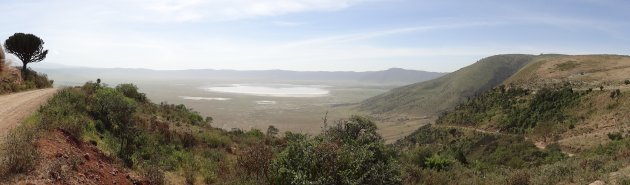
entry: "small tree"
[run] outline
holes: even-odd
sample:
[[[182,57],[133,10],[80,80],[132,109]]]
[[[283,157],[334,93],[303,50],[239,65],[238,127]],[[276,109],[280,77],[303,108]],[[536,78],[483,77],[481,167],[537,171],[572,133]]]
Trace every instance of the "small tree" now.
[[[22,74],[25,79],[28,78],[27,64],[32,63],[39,62],[45,59],[47,55],[48,51],[43,49],[44,41],[40,38],[32,34],[19,33],[15,33],[14,35],[9,37],[5,42],[5,47],[7,52],[13,54],[21,60],[23,64],[22,69]]]
[[[630,80],[625,80],[624,83],[626,85],[630,85]]]
[[[279,130],[275,127],[276,126],[270,125],[267,130],[267,131],[266,135],[270,137],[274,137],[278,134]]]

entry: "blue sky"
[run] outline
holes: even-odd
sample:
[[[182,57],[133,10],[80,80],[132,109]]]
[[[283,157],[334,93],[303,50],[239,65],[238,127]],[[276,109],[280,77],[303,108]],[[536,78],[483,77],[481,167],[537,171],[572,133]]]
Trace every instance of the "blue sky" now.
[[[393,67],[444,72],[454,71],[487,56],[498,54],[515,53],[537,54],[544,53],[581,54],[630,54],[630,1],[624,0],[457,0],[216,0],[111,0],[107,1],[77,0],[0,0],[0,21],[0,38],[6,38],[16,32],[34,33],[46,41],[45,47],[52,51],[44,62],[74,66],[167,69],[196,69],[203,68],[253,70],[266,69],[349,71],[381,70]]]

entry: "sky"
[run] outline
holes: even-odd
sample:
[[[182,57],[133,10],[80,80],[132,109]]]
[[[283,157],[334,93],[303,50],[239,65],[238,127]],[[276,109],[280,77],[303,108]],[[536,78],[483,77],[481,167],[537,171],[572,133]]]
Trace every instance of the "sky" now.
[[[45,62],[70,66],[166,69],[222,69],[255,70],[277,69],[307,71],[367,71],[382,70],[394,67],[429,71],[450,72],[492,55],[518,53],[530,54],[551,53],[574,54],[630,54],[630,1],[624,0],[420,0],[97,0],[0,0],[0,31],[0,42],[16,32],[32,33],[42,38],[50,52]]]

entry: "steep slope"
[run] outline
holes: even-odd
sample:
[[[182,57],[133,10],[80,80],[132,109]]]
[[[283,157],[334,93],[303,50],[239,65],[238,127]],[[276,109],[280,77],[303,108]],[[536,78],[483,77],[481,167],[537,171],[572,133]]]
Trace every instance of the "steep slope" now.
[[[422,127],[396,143],[401,150],[402,160],[406,170],[414,172],[406,178],[409,184],[423,183],[442,184],[465,181],[474,184],[590,184],[597,182],[608,184],[629,184],[630,154],[630,80],[630,56],[604,55],[567,56],[556,55],[536,58],[503,83],[468,100],[441,114],[435,124]]]
[[[386,93],[366,100],[359,105],[359,110],[375,113],[388,113],[418,115],[432,115],[438,112],[452,107],[463,100],[474,95],[489,89],[501,83],[523,67],[535,59],[547,56],[545,55],[540,56],[528,55],[513,54],[509,55],[499,55],[486,58],[479,61],[474,64],[434,80],[423,82],[397,88]]]
[[[614,55],[584,55],[580,56],[560,56],[548,57],[531,63],[504,82],[505,86],[487,92],[462,104],[440,117],[436,122],[443,125],[454,125],[512,134],[522,134],[537,142],[540,147],[557,142],[564,150],[576,153],[596,147],[614,140],[608,134],[618,134],[622,137],[626,136],[625,131],[630,128],[626,120],[630,119],[630,99],[627,95],[630,88],[630,57]]]

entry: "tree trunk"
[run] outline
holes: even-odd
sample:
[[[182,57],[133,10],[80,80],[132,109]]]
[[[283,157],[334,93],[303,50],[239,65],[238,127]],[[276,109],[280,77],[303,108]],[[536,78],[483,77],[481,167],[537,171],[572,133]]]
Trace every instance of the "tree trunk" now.
[[[28,74],[27,68],[27,64],[29,63],[23,62],[22,71],[22,76],[24,81],[26,81],[28,79],[28,75],[27,72]]]

